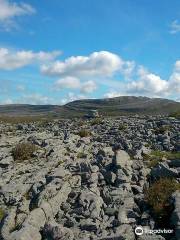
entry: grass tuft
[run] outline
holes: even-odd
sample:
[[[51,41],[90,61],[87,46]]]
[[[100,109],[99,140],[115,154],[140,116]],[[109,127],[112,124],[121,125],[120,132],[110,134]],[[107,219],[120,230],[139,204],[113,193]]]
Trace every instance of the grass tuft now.
[[[0,223],[2,221],[5,216],[5,212],[3,208],[0,208]]]
[[[82,137],[87,137],[91,135],[91,134],[88,130],[84,129],[81,129],[78,133],[79,136]]]
[[[90,124],[92,125],[90,126],[99,125],[103,124],[103,122],[102,118],[98,117],[96,118],[92,120],[91,120]]]
[[[15,161],[20,161],[20,162],[25,160],[29,160],[32,156],[35,151],[36,151],[37,147],[33,144],[24,142],[25,143],[20,143],[16,145],[14,149],[12,150],[12,154]]]

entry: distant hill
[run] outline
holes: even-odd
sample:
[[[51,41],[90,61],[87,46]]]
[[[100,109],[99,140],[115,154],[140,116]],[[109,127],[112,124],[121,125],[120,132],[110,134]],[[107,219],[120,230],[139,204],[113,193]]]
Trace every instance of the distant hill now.
[[[4,105],[0,105],[0,116],[6,115],[11,116],[24,116],[28,115],[35,116],[43,115],[41,116],[50,115],[60,117],[72,117],[81,116],[88,112],[89,110],[96,109],[103,115],[108,116],[128,115],[133,114],[150,114],[154,115],[159,114],[168,114],[180,111],[180,103],[172,100],[157,98],[138,97],[132,96],[123,96],[121,97],[112,98],[104,99],[87,99],[74,101],[67,104],[63,106],[53,105],[38,105],[18,104]]]
[[[98,111],[104,115],[135,114],[168,114],[173,112],[180,111],[180,103],[172,100],[157,98],[138,97],[132,96],[123,96],[121,97],[112,98],[100,99],[96,99],[78,100],[67,104],[64,106],[70,110],[68,111],[76,111],[87,112],[88,110],[95,109],[100,110]]]

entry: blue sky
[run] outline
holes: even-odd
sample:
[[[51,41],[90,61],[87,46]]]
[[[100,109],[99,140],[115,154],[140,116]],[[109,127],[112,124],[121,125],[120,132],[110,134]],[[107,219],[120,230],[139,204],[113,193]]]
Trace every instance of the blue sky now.
[[[147,0],[55,0],[26,0],[22,1],[16,0],[0,0],[0,104],[19,103],[44,104],[62,104],[76,99],[112,97],[124,95],[130,95],[169,98],[180,101],[180,50],[179,46],[180,38],[180,1],[161,0],[157,1]]]

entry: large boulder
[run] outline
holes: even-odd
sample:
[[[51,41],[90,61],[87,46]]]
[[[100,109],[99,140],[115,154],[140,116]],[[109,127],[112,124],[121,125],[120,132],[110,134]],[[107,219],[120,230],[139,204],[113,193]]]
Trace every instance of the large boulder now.
[[[36,240],[41,240],[42,238],[40,233],[37,228],[36,228],[32,226],[28,226],[28,228],[24,227],[23,227],[18,231],[14,231],[11,235],[9,239],[10,240],[33,240],[31,239]]]
[[[129,155],[126,151],[122,150],[118,150],[116,153],[114,161],[115,167],[118,169],[122,169],[126,172],[127,171],[131,171],[132,163],[131,159],[130,161],[130,157]]]
[[[177,170],[173,168],[169,168],[168,164],[164,162],[159,163],[156,167],[154,167],[151,171],[151,176],[156,179],[156,178],[167,177],[176,177],[178,176],[178,172]]]
[[[180,191],[176,191],[172,196],[173,206],[174,204],[174,210],[171,217],[171,223],[172,225],[175,229],[175,234],[177,239],[180,239]]]

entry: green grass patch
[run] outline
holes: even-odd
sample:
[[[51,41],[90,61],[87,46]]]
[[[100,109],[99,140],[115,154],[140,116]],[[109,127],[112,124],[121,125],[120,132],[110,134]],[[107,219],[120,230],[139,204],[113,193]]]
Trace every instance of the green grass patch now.
[[[143,154],[143,158],[146,162],[147,160],[147,166],[150,167],[155,167],[158,163],[163,161],[165,159],[169,160],[180,159],[180,152],[175,152],[159,151],[153,151],[149,154]]]
[[[127,129],[127,125],[125,124],[120,124],[118,129],[121,131],[126,130]]]
[[[180,119],[180,111],[176,111],[178,112],[171,113],[169,116],[169,117],[173,117],[177,119]]]

